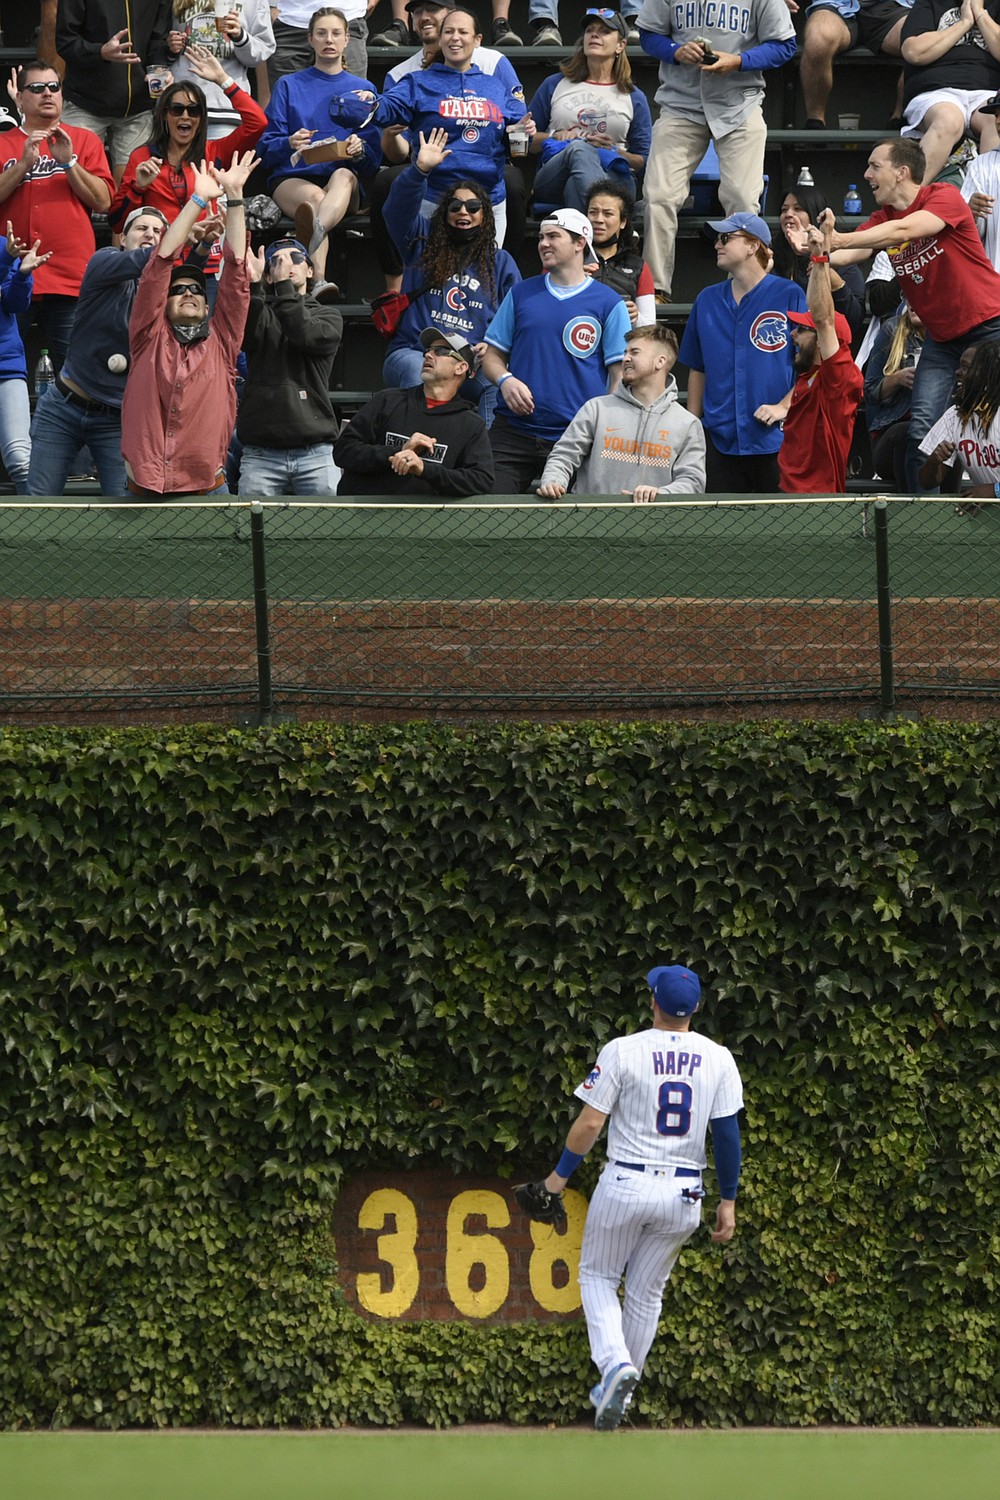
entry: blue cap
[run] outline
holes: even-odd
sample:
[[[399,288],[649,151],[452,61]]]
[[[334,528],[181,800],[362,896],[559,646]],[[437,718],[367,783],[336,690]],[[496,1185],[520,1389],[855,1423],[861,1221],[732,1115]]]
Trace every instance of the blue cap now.
[[[658,1008],[668,1014],[680,1018],[690,1016],[697,1009],[701,994],[700,982],[696,974],[688,968],[678,965],[654,967],[646,976]]]
[[[771,245],[771,232],[764,219],[757,215],[747,212],[738,212],[721,221],[708,221],[708,227],[717,233],[734,232],[743,232],[759,240],[766,245]]]

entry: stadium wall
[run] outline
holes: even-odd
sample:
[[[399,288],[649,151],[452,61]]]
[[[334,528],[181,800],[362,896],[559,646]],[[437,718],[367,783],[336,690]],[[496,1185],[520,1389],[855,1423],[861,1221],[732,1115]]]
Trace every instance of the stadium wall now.
[[[0,873],[0,1411],[5,1427],[586,1421],[590,1370],[584,1329],[555,1256],[532,1281],[541,1247],[509,1210],[509,1183],[549,1168],[575,1106],[570,1094],[606,1038],[646,1017],[645,967],[661,956],[693,963],[707,984],[704,1030],[734,1049],[746,1083],[745,1168],[736,1241],[722,1252],[700,1231],[667,1291],[664,1322],[636,1400],[637,1420],[654,1424],[841,1423],[973,1425],[1000,1421],[997,1363],[997,941],[992,881],[998,817],[996,724],[446,727],[15,731],[0,734],[0,814],[8,852]],[[407,1317],[392,1299],[410,1272],[406,1200],[427,1298]],[[597,1179],[596,1159],[573,1182],[586,1195]],[[536,1316],[524,1279],[551,1304]]]

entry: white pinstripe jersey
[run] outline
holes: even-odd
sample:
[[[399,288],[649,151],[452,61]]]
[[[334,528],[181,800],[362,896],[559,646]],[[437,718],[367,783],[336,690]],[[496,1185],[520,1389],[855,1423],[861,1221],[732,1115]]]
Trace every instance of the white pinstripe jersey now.
[[[705,1141],[710,1120],[735,1114],[743,1105],[742,1083],[730,1050],[697,1033],[651,1029],[613,1039],[601,1051],[590,1075],[574,1092],[582,1102],[609,1116],[608,1159],[650,1165],[673,1165],[704,1169],[707,1164]]]

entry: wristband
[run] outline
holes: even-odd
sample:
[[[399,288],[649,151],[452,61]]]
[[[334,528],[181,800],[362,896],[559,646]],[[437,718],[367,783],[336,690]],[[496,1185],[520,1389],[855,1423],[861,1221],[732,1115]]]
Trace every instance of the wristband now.
[[[208,208],[208,202],[196,193],[192,193],[190,201],[194,202],[200,209],[204,210]]]
[[[506,371],[496,380],[496,388],[499,390],[505,380],[512,377],[512,372]]]
[[[227,94],[232,90],[237,90],[240,86],[235,80],[229,79],[221,85],[223,92]]]
[[[824,253],[819,255],[811,255],[810,258],[812,264],[829,264],[830,259],[829,255]]]
[[[560,1160],[554,1170],[557,1175],[568,1180],[576,1169],[584,1159],[583,1154],[577,1154],[564,1147]]]
[[[227,210],[236,207],[243,207],[245,201],[242,197],[238,199],[228,199],[225,206]]]
[[[66,171],[70,170],[78,165],[78,156],[74,153],[65,165]]]

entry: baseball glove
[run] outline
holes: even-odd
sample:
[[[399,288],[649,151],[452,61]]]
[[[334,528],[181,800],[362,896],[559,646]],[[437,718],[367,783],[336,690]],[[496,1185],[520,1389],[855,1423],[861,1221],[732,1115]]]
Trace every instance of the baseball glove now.
[[[514,1196],[519,1206],[534,1221],[553,1225],[560,1230],[567,1228],[567,1218],[561,1192],[550,1192],[542,1182],[529,1182],[514,1188]]]

